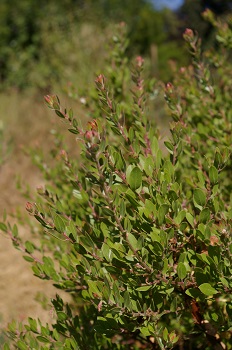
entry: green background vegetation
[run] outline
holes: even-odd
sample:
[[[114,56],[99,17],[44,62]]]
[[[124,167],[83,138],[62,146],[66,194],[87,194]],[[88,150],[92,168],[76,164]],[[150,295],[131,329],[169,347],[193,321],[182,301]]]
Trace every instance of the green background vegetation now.
[[[197,29],[205,44],[212,45],[211,38],[212,26],[202,21],[201,13],[205,8],[206,4],[222,17],[227,13],[231,5],[231,1],[192,1],[186,0],[182,7],[176,13],[172,13],[168,8],[158,12],[152,4],[144,0],[101,0],[97,1],[91,0],[54,0],[46,1],[26,0],[16,1],[1,0],[0,7],[0,75],[1,89],[11,88],[24,89],[33,87],[48,91],[55,86],[61,87],[69,81],[81,84],[92,79],[92,75],[101,68],[102,59],[106,53],[105,40],[112,34],[113,24],[123,21],[127,23],[130,41],[129,51],[130,55],[141,54],[148,57],[151,61],[151,73],[162,79],[169,80],[172,75],[168,62],[175,60],[179,65],[185,63],[186,57],[182,43],[182,33],[185,27],[190,27]]]

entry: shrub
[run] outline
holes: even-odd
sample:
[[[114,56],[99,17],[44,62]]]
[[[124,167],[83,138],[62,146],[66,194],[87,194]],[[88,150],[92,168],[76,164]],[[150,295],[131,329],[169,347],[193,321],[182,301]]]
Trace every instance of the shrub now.
[[[182,68],[173,84],[169,83],[164,87],[166,99],[171,111],[172,120],[170,140],[164,142],[168,152],[164,152],[157,128],[146,107],[150,94],[150,84],[145,82],[142,76],[144,60],[139,56],[132,68],[132,83],[127,80],[128,74],[118,75],[111,71],[108,79],[101,74],[95,80],[98,96],[94,108],[92,103],[90,108],[91,118],[86,127],[82,128],[71,110],[63,109],[57,96],[45,96],[46,104],[66,123],[71,134],[76,137],[82,148],[82,162],[75,154],[71,157],[65,149],[61,151],[61,160],[55,168],[46,170],[46,176],[50,183],[47,187],[38,189],[39,197],[35,203],[27,202],[26,209],[42,226],[40,245],[28,241],[24,243],[20,240],[15,226],[2,222],[1,229],[12,237],[13,244],[25,253],[25,257],[32,265],[33,273],[41,279],[51,279],[58,290],[63,289],[72,295],[74,301],[71,305],[64,303],[59,294],[52,302],[56,318],[53,325],[42,325],[40,321],[29,317],[27,325],[12,323],[9,327],[8,334],[17,349],[156,349],[231,349],[232,286],[231,187],[231,65],[229,61],[231,45],[231,25],[220,23],[212,19],[218,30],[217,40],[220,46],[217,52],[202,54],[198,37],[192,30],[186,29],[184,36],[193,57],[193,63],[190,67]],[[120,39],[116,37],[115,41],[120,49]],[[206,16],[211,20],[212,14],[208,12]],[[114,67],[120,71],[120,63]],[[6,343],[3,350],[10,349]]]

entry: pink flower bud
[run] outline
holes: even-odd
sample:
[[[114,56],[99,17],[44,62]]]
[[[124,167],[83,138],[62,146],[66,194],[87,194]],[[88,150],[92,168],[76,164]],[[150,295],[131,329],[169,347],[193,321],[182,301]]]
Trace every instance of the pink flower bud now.
[[[34,205],[32,203],[28,202],[27,202],[25,207],[27,211],[31,214],[34,212]]]
[[[180,73],[185,73],[186,69],[185,67],[181,67],[180,69]]]
[[[88,126],[89,126],[91,130],[97,130],[98,128],[97,122],[96,119],[92,119],[94,120],[88,122]]]
[[[55,95],[48,95],[44,96],[45,101],[47,104],[49,108],[58,109],[60,109],[60,105],[58,97]]]
[[[139,57],[136,57],[137,66],[140,67],[142,67],[144,63],[144,60],[141,56],[137,56]]]
[[[66,158],[67,154],[65,150],[61,150],[60,152],[61,156],[65,156]]]
[[[166,84],[166,88],[165,89],[166,93],[171,94],[173,93],[174,86],[173,88],[172,82],[171,84],[170,82]]]
[[[68,156],[66,151],[65,150],[61,150],[60,153],[61,158],[63,158],[66,162],[68,160]]]
[[[183,35],[184,39],[188,42],[192,42],[194,39],[194,33],[192,29],[186,28],[186,29]]]
[[[48,95],[47,95],[45,96],[44,97],[44,98],[46,102],[49,106],[53,107],[53,100],[52,96]]]
[[[90,129],[89,131],[86,131],[84,135],[85,140],[87,141],[91,141],[93,137],[93,133]]]
[[[105,78],[103,74],[101,74],[95,79],[95,83],[100,87],[103,89],[105,88]]]

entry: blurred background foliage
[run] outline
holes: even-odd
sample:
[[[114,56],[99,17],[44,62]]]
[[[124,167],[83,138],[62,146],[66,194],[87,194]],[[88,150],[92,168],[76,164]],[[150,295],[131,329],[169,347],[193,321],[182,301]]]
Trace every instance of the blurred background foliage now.
[[[82,84],[93,80],[94,75],[103,68],[103,59],[107,54],[106,46],[105,44],[114,31],[114,24],[123,21],[127,23],[130,42],[128,49],[128,55],[140,54],[146,57],[150,65],[150,73],[161,79],[168,81],[172,76],[173,61],[179,66],[186,63],[186,56],[183,46],[182,34],[185,27],[197,29],[206,46],[212,45],[212,26],[203,21],[201,14],[207,7],[211,9],[218,15],[223,17],[232,11],[231,0],[201,0],[197,1],[187,0],[174,12],[167,8],[160,6],[163,1],[133,0],[41,0],[1,0],[0,5],[0,75],[1,89],[14,88],[18,90],[33,88],[46,92],[55,87],[58,89],[68,82]]]

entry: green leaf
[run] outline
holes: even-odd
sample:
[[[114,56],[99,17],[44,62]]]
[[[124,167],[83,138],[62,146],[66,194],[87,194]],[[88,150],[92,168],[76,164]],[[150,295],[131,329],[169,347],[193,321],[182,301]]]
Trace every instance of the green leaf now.
[[[14,224],[13,228],[12,233],[14,237],[18,237],[18,228],[16,224]]]
[[[165,141],[164,143],[167,149],[170,153],[171,154],[173,154],[174,147],[172,143],[168,141]]]
[[[164,177],[167,182],[168,183],[169,183],[173,182],[174,168],[174,167],[170,160],[166,160],[164,164]]]
[[[121,300],[120,297],[120,292],[119,290],[118,283],[116,280],[113,284],[113,293],[116,303],[119,304]]]
[[[134,250],[137,250],[138,246],[138,242],[136,238],[130,233],[128,233],[127,236],[128,241]]]
[[[134,141],[134,128],[132,127],[130,127],[128,134],[129,139],[131,143]]]
[[[57,115],[58,116],[61,118],[65,118],[65,115],[61,112],[59,110],[55,110],[55,112]]]
[[[224,286],[227,286],[225,287],[229,288],[229,284],[227,280],[223,277],[221,277],[220,280]]]
[[[93,297],[93,293],[97,295],[99,298],[101,295],[101,293],[98,287],[98,283],[95,281],[88,280],[87,282],[89,287],[89,292],[91,296],[92,297]]]
[[[79,134],[79,131],[76,129],[70,129],[72,128],[68,129],[68,131],[74,134]]]
[[[130,203],[131,203],[134,208],[138,208],[139,204],[138,201],[137,201],[133,198],[135,197],[131,195],[131,194],[135,195],[134,194],[130,189],[125,193],[126,197]]]
[[[34,262],[34,259],[32,257],[28,256],[23,256],[24,260],[28,261],[29,262]]]
[[[216,150],[214,162],[215,166],[218,167],[222,164],[223,160],[222,159],[222,155],[221,155],[219,150],[217,148]]]
[[[165,217],[165,216],[168,212],[169,210],[169,206],[167,204],[163,204],[159,207],[158,212],[158,220],[160,225],[162,225],[164,221]]]
[[[217,313],[213,313],[212,312],[211,317],[214,322],[217,322],[219,317]]]
[[[6,342],[3,346],[3,350],[10,350],[10,348],[8,344]]]
[[[163,252],[163,248],[161,244],[157,241],[154,241],[150,246],[152,247],[152,251],[155,255],[160,256],[162,256]]]
[[[107,244],[103,243],[101,250],[104,257],[107,261],[111,261],[112,259],[112,251]]]
[[[184,220],[186,216],[186,212],[185,210],[181,210],[175,218],[174,221],[177,225],[181,225],[179,224]]]
[[[193,194],[194,200],[196,204],[202,207],[205,206],[206,202],[206,196],[204,192],[200,189],[195,189]]]
[[[113,153],[113,157],[115,162],[115,166],[117,170],[123,170],[123,172],[126,166],[126,164],[122,154],[120,150],[119,152],[115,152]]]
[[[7,227],[5,223],[1,222],[0,223],[0,230],[5,231],[3,232],[7,232]]]
[[[33,253],[34,249],[34,245],[29,241],[26,241],[25,243],[25,247],[28,253],[31,253],[29,254]]]
[[[40,216],[36,215],[33,216],[37,219],[38,222],[39,220],[40,224],[43,224],[41,225],[47,228],[51,228]]]
[[[36,320],[35,320],[30,317],[29,316],[28,320],[30,327],[31,331],[35,332],[36,334],[37,330],[37,324]]]
[[[147,211],[148,215],[156,213],[156,207],[154,203],[148,199],[146,199],[145,202],[145,207]]]
[[[20,339],[17,343],[16,342],[17,346],[20,350],[28,350],[28,349],[27,345],[22,341]]]
[[[113,133],[117,135],[121,135],[121,130],[117,127],[111,126],[111,131],[112,129]],[[103,103],[103,100],[102,101]],[[107,103],[106,104],[107,106]]]
[[[55,229],[60,233],[63,233],[65,230],[65,226],[66,226],[64,221],[61,216],[57,214],[57,213],[53,211],[52,216],[53,216],[53,220],[55,225]]]
[[[192,214],[188,213],[186,213],[186,218],[189,223],[193,228],[194,226],[194,216],[193,218]]]
[[[128,308],[129,310],[131,306],[131,304],[130,295],[128,291],[125,291],[124,294],[124,307]]]
[[[162,153],[160,149],[159,149],[155,155],[155,165],[156,169],[159,169],[162,161]]]
[[[163,338],[166,342],[168,339],[168,331],[166,327],[165,327],[163,331]]]
[[[134,167],[136,168],[133,168],[129,175],[127,179],[129,185],[131,189],[135,191],[137,189],[141,186],[142,182],[142,172],[138,167]]]
[[[190,288],[186,290],[185,293],[189,296],[195,299],[199,297],[201,293],[200,292],[198,289],[194,288]]]
[[[210,181],[212,184],[216,184],[218,181],[218,171],[215,166],[211,166],[209,170],[209,177]]]
[[[187,275],[187,270],[185,264],[183,262],[179,262],[178,264],[177,271],[178,276],[182,281]]]
[[[64,348],[66,349],[65,350],[73,349],[80,350],[80,348],[75,340],[76,339],[70,338],[72,339],[66,339],[65,342],[65,346],[68,346]],[[62,344],[60,348],[60,349],[62,348]]]
[[[144,165],[144,169],[145,173],[149,176],[152,176],[154,169],[154,160],[152,156],[148,156],[145,160]]]
[[[147,285],[149,286],[144,286],[136,288],[137,291],[141,291],[141,292],[150,290],[152,287],[152,285]]]
[[[198,170],[197,173],[197,174],[199,181],[200,185],[205,186],[205,177],[202,171]]]
[[[123,199],[120,204],[120,213],[121,217],[125,217],[126,209],[125,201]]]
[[[152,334],[150,330],[149,331],[148,327],[143,327],[141,328],[140,329],[140,330],[142,334],[142,335],[146,337],[151,335]]]
[[[208,296],[214,295],[214,294],[218,293],[218,291],[212,287],[209,283],[204,283],[200,285],[199,288],[202,293]]]
[[[93,241],[90,236],[86,233],[85,232],[85,236],[81,236],[80,239],[80,244],[84,246],[84,247],[88,249],[89,248],[94,248],[95,246]]]
[[[202,223],[207,223],[210,219],[210,212],[209,208],[204,208],[201,212],[199,217],[199,221]]]
[[[152,137],[151,148],[153,155],[157,155],[157,153],[159,150],[159,146],[158,139],[154,136]]]
[[[57,316],[59,321],[65,321],[66,320],[68,316],[63,312],[61,311],[57,311]]]
[[[37,336],[36,339],[41,342],[45,343],[49,343],[50,341],[50,340],[42,336]]]

